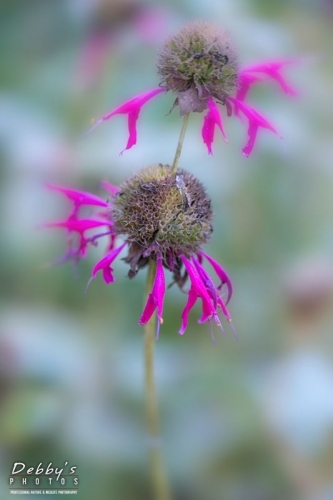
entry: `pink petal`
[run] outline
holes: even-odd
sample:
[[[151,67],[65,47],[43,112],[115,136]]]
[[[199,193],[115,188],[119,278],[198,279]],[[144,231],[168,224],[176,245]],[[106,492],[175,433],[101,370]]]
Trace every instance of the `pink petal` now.
[[[184,264],[191,281],[191,283],[195,291],[202,301],[204,316],[207,319],[212,316],[216,314],[215,308],[214,308],[210,297],[200,276],[198,272],[188,259],[186,259],[183,255],[179,255]]]
[[[257,134],[259,128],[265,128],[269,130],[278,135],[279,135],[277,131],[271,123],[269,122],[253,108],[241,101],[229,96],[228,100],[234,103],[235,109],[235,114],[238,114],[238,110],[242,111],[248,120],[249,124],[248,129],[248,141],[246,145],[242,150],[243,154],[248,157],[252,151],[254,146]]]
[[[162,263],[162,259],[161,257],[157,259],[157,265],[155,277],[154,282],[151,293],[149,295],[144,309],[139,321],[139,325],[145,325],[149,321],[153,314],[157,308],[158,326],[163,322],[163,309],[165,290],[166,289],[164,272]],[[157,335],[158,337],[158,330]]]
[[[280,71],[283,67],[290,64],[294,64],[297,60],[288,59],[284,60],[269,61],[262,63],[250,65],[242,69],[240,73],[241,78],[249,73],[262,73],[275,80],[280,86],[283,92],[289,95],[294,96],[298,95],[297,91],[288,85],[286,81],[281,74]]]
[[[138,95],[131,99],[105,115],[101,119],[97,120],[93,127],[89,130],[87,134],[88,134],[104,121],[108,120],[113,116],[120,114],[128,114],[128,120],[129,136],[127,144],[124,150],[129,149],[136,144],[137,135],[136,126],[137,121],[142,106],[148,101],[155,96],[165,91],[166,89],[162,87],[151,90]]]
[[[74,202],[75,205],[91,205],[107,207],[108,203],[101,198],[95,195],[90,193],[69,188],[55,185],[50,183],[46,183],[46,187],[51,190],[57,191],[65,195],[69,199]]]
[[[181,315],[182,321],[181,327],[179,331],[179,334],[183,335],[188,325],[188,314],[195,304],[198,298],[198,295],[193,287],[191,287],[191,288],[188,295],[188,299],[185,307]]]
[[[217,289],[213,281],[210,277],[206,271],[196,259],[192,257],[192,261],[194,264],[202,280],[207,291],[211,297],[215,310],[218,302],[218,298]]]
[[[227,273],[221,265],[215,260],[203,251],[200,251],[199,254],[205,258],[211,265],[216,273],[218,277],[221,281],[220,285],[217,287],[220,291],[224,284],[226,284],[228,292],[228,296],[226,302],[227,303],[229,302],[232,296],[233,290],[232,283],[230,278]]]
[[[214,140],[215,126],[217,125],[220,129],[222,134],[225,141],[228,142],[222,123],[220,112],[218,107],[214,101],[210,96],[207,101],[208,107],[208,111],[204,118],[202,130],[202,134],[203,142],[206,144],[209,154],[212,154],[212,144]]]
[[[66,228],[70,231],[75,231],[81,233],[87,230],[106,225],[110,226],[113,222],[104,220],[84,219],[79,220],[74,218],[70,218],[65,221],[46,223],[43,227],[62,227]]]
[[[111,266],[112,263],[127,244],[126,242],[118,248],[111,250],[107,255],[97,262],[92,271],[92,275],[91,279],[94,279],[99,271],[102,270],[105,283],[108,284],[115,281],[115,279],[112,274],[113,270]]]

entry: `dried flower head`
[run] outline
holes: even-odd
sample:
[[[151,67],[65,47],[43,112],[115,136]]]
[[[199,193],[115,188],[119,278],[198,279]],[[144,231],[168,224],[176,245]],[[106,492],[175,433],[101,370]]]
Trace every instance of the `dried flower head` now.
[[[175,267],[175,263],[181,254],[188,257],[198,252],[200,246],[208,240],[212,231],[212,217],[211,202],[207,195],[203,186],[191,173],[181,169],[177,170],[177,176],[173,175],[169,166],[161,164],[143,169],[128,179],[120,186],[120,190],[113,199],[111,215],[114,225],[115,234],[124,236],[129,245],[129,254],[126,260],[131,265],[130,278],[138,267],[145,265],[150,255],[154,258],[161,257],[164,266],[173,271]]]
[[[207,100],[211,96],[224,104],[227,97],[235,92],[237,86],[238,70],[237,54],[232,40],[227,32],[210,23],[202,21],[194,21],[186,25],[167,41],[160,50],[157,66],[161,79],[160,85],[177,93],[177,102],[179,106],[181,115],[194,111],[202,111],[207,109]]]
[[[73,208],[66,220],[45,224],[49,227],[65,229],[68,234],[66,255],[57,262],[72,260],[77,262],[86,256],[89,246],[96,245],[98,240],[106,237],[108,241],[105,256],[93,266],[90,282],[101,272],[106,285],[115,281],[112,264],[121,252],[127,247],[127,255],[122,259],[130,265],[129,278],[134,278],[138,271],[153,260],[156,264],[155,280],[139,323],[146,324],[156,310],[158,318],[158,331],[162,320],[165,289],[166,291],[164,268],[173,273],[173,280],[183,291],[189,277],[191,283],[187,303],[181,316],[182,322],[179,333],[184,334],[188,323],[188,315],[198,298],[202,303],[202,314],[200,322],[213,321],[222,328],[218,314],[220,310],[228,321],[232,321],[226,306],[232,295],[232,284],[226,272],[219,263],[201,250],[201,246],[208,241],[212,231],[212,216],[211,203],[202,184],[190,173],[180,168],[174,176],[170,166],[160,164],[145,168],[130,177],[118,188],[104,181],[103,186],[111,194],[107,202],[93,194],[48,184],[48,188],[59,192],[72,202]],[[88,218],[80,218],[80,208],[86,205],[98,207],[98,216],[92,215]],[[220,281],[219,286],[215,284],[203,266],[203,261],[208,261]],[[104,231],[88,235],[87,233],[98,228]],[[119,236],[125,241],[117,246]]]

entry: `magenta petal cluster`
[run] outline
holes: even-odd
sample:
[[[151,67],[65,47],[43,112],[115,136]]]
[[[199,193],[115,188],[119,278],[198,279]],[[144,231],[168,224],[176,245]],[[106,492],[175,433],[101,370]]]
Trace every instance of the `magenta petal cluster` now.
[[[222,298],[219,294],[218,286],[217,288],[212,279],[199,261],[193,257],[189,260],[185,256],[181,256],[181,259],[185,267],[191,282],[191,286],[189,291],[187,303],[181,315],[182,321],[181,327],[179,331],[180,335],[184,333],[188,325],[188,315],[198,299],[201,299],[202,305],[202,315],[198,322],[205,322],[214,320],[217,325],[222,328],[222,326],[218,315],[219,307],[228,321],[231,322],[231,317]],[[229,279],[223,282],[227,285],[229,295],[227,300],[231,299],[232,286]],[[201,253],[199,257],[206,256],[206,254]],[[225,279],[228,275],[224,272]]]
[[[227,116],[235,115],[241,119],[240,112],[244,115],[248,122],[248,141],[242,150],[244,156],[248,157],[251,153],[254,147],[257,137],[257,133],[260,128],[266,129],[278,135],[275,127],[256,110],[248,104],[245,101],[251,88],[257,83],[269,80],[273,80],[277,82],[284,93],[290,96],[295,97],[297,93],[287,82],[281,72],[285,66],[295,63],[297,61],[290,59],[291,60],[274,60],[247,66],[241,69],[238,76],[238,87],[235,96],[229,95],[226,98],[224,103],[227,110]],[[143,105],[155,96],[168,90],[166,87],[160,87],[136,96],[105,115],[95,123],[91,130],[103,122],[118,114],[128,114],[128,121],[129,137],[125,148],[121,153],[135,145],[137,141],[137,131],[136,126],[140,111]],[[212,149],[216,126],[220,129],[223,139],[227,142],[227,137],[223,127],[221,114],[217,104],[222,104],[218,101],[215,101],[212,95],[207,98],[207,112],[203,119],[202,132],[202,139],[207,148],[209,154],[213,153]]]
[[[77,261],[86,256],[89,243],[96,245],[96,241],[102,236],[107,234],[112,236],[112,221],[107,218],[107,211],[109,204],[97,196],[87,192],[50,184],[46,184],[47,188],[60,193],[70,200],[73,205],[73,209],[65,220],[46,223],[43,227],[56,228],[61,228],[66,229],[68,234],[67,243],[68,247],[65,255],[61,260],[61,262],[71,259],[75,259]],[[93,206],[102,207],[105,211],[98,214],[100,218],[90,217],[86,217],[80,218],[80,209],[85,206]],[[102,227],[107,228],[104,232],[87,237],[86,232]],[[78,237],[76,243],[71,236],[73,232]]]
[[[70,260],[79,261],[87,255],[88,249],[91,245],[95,246],[100,239],[107,239],[105,255],[94,265],[88,285],[101,273],[104,281],[107,285],[115,281],[114,272],[112,265],[124,249],[130,244],[126,241],[116,247],[117,236],[113,229],[113,223],[110,219],[110,205],[100,198],[90,193],[48,184],[48,188],[58,192],[70,200],[73,205],[73,209],[65,220],[46,223],[44,227],[64,229],[70,237],[73,233],[78,236],[75,242],[71,237],[67,239],[68,248],[65,256],[58,260],[58,263]],[[219,317],[220,311],[230,323],[231,318],[226,306],[232,295],[232,284],[228,275],[222,266],[206,253],[201,250],[195,256],[187,257],[180,254],[179,258],[184,267],[190,282],[187,302],[181,315],[181,325],[179,333],[183,335],[188,326],[189,314],[199,298],[202,305],[202,313],[199,322],[214,322],[222,329]],[[156,336],[158,337],[161,324],[163,323],[163,310],[166,287],[165,272],[162,255],[157,255],[156,262],[156,272],[152,288],[139,321],[139,325],[145,325],[156,312],[158,321]],[[94,216],[81,218],[79,210],[85,205],[103,208],[106,212],[98,212],[99,217]],[[216,285],[203,266],[204,261],[208,262],[213,269],[220,283]],[[118,188],[104,181],[103,185],[106,190],[112,193],[118,193]],[[104,230],[87,236],[87,232],[99,230],[104,227]]]

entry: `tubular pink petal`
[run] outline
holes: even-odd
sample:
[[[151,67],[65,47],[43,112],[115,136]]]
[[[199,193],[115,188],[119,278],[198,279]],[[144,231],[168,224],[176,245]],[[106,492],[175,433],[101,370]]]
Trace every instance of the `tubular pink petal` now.
[[[111,266],[112,263],[123,249],[126,245],[126,242],[119,247],[111,251],[106,255],[102,259],[96,263],[92,270],[92,279],[96,277],[97,273],[102,270],[105,283],[108,284],[115,281],[115,279],[112,274],[113,270]]]
[[[69,218],[69,219],[65,221],[47,223],[43,226],[48,227],[61,227],[66,228],[70,231],[76,231],[82,233],[83,231],[91,229],[105,225],[109,226],[112,225],[112,221],[102,220],[86,219],[82,219],[78,220],[78,219]]]
[[[200,276],[207,291],[211,297],[214,305],[215,310],[216,309],[218,297],[216,286],[206,271],[196,259],[192,257],[192,261],[194,264]]]
[[[163,323],[163,311],[164,297],[166,288],[165,283],[165,279],[162,261],[161,256],[157,260],[157,265],[155,277],[154,282],[151,293],[148,296],[146,304],[142,314],[139,321],[139,324],[142,325],[146,324],[150,319],[156,309],[159,323]]]
[[[181,315],[182,321],[181,327],[179,331],[179,334],[183,335],[188,325],[188,314],[195,304],[198,298],[198,295],[193,287],[191,287],[191,288],[188,295],[188,299],[185,307]]]
[[[127,114],[128,118],[129,138],[125,149],[123,150],[129,149],[136,144],[136,140],[137,136],[136,127],[137,120],[142,106],[148,101],[157,95],[161,93],[166,91],[166,89],[162,87],[161,87],[145,92],[136,96],[105,115],[94,124],[92,128],[88,131],[86,135],[87,135],[91,132],[99,125],[103,122],[109,120],[113,116],[120,114]]]
[[[45,183],[46,187],[51,190],[57,191],[65,195],[69,199],[74,202],[75,205],[92,205],[99,206],[108,207],[108,203],[106,201],[99,197],[90,193],[69,188],[56,185],[49,183]]]
[[[216,124],[220,129],[223,137],[226,142],[228,142],[228,140],[223,127],[222,122],[221,115],[218,107],[214,101],[210,96],[207,101],[208,109],[209,109],[207,113],[204,118],[202,130],[202,134],[203,142],[206,144],[209,154],[212,154],[212,144],[214,140],[215,128]]]
[[[128,114],[128,124],[129,136],[126,147],[122,150],[120,154],[122,155],[125,150],[129,149],[136,144],[137,140],[137,133],[136,126],[139,115],[140,109],[138,109],[133,111]]]
[[[182,255],[180,257],[184,264],[191,281],[192,286],[194,290],[198,296],[202,301],[203,310],[205,319],[208,319],[213,316],[216,312],[211,299],[207,290],[198,272],[191,262]]]
[[[242,150],[243,154],[247,157],[249,156],[253,149],[258,131],[260,127],[267,129],[271,131],[280,137],[277,131],[271,123],[269,122],[253,108],[241,101],[229,96],[228,99],[234,104],[235,108],[235,114],[238,115],[239,109],[245,115],[248,120],[249,124],[248,129],[248,141],[246,145]]]
[[[233,293],[233,289],[231,280],[227,273],[221,265],[209,255],[202,251],[200,251],[198,255],[202,256],[210,263],[219,279],[221,280],[221,282],[217,289],[220,290],[224,284],[227,286],[228,294],[226,302],[227,303],[229,302],[231,298]]]
[[[246,67],[242,69],[241,73],[241,77],[249,73],[262,73],[275,80],[280,86],[283,92],[286,94],[294,97],[298,95],[298,93],[295,89],[288,85],[285,79],[280,72],[282,68],[290,64],[294,64],[297,60],[287,59],[285,60],[267,61],[267,62],[255,64]]]

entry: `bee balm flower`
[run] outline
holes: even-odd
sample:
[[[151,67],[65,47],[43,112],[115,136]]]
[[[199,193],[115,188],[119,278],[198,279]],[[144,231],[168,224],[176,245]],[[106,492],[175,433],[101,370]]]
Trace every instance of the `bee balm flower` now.
[[[201,183],[190,173],[180,168],[174,176],[170,166],[161,164],[145,168],[128,178],[118,189],[105,182],[105,187],[111,195],[108,202],[92,194],[52,185],[47,186],[52,190],[57,191],[68,198],[75,205],[66,220],[47,224],[48,227],[65,229],[70,236],[68,250],[62,261],[70,259],[78,261],[86,256],[88,247],[102,238],[107,238],[107,252],[93,267],[90,282],[100,274],[107,285],[115,281],[112,264],[126,249],[127,253],[123,259],[129,265],[128,278],[133,279],[140,269],[146,267],[152,260],[156,262],[156,270],[154,283],[139,321],[141,325],[146,324],[156,311],[158,322],[157,336],[163,319],[163,307],[166,288],[165,279],[165,270],[172,272],[172,280],[184,291],[186,282],[190,281],[187,303],[181,316],[182,321],[179,333],[183,334],[187,328],[189,312],[199,298],[202,305],[202,315],[199,322],[214,322],[222,328],[219,316],[220,312],[230,322],[231,318],[226,306],[232,296],[232,284],[226,272],[219,263],[201,250],[202,245],[208,241],[212,232],[212,216],[211,203]],[[98,215],[93,215],[89,218],[80,218],[80,209],[83,205],[98,206]],[[211,266],[220,282],[217,286],[204,267],[204,260]],[[87,235],[88,231],[98,229],[98,234]],[[73,233],[78,236],[75,243]],[[117,244],[120,237],[124,242]]]
[[[129,138],[125,149],[129,149],[136,143],[137,135],[136,125],[140,110],[145,103],[160,93],[170,91],[177,95],[174,105],[179,107],[180,116],[193,112],[207,112],[203,119],[202,138],[207,147],[208,153],[212,155],[212,147],[216,126],[220,129],[223,139],[227,140],[219,105],[225,106],[227,116],[235,116],[247,123],[248,140],[242,151],[245,157],[251,155],[259,129],[266,129],[278,135],[277,128],[246,102],[249,90],[256,83],[274,79],[286,95],[295,96],[296,92],[286,81],[282,74],[284,67],[295,61],[289,60],[272,60],[239,68],[238,55],[233,42],[227,32],[208,22],[196,21],[187,24],[173,36],[167,40],[160,50],[157,66],[158,73],[161,79],[159,88],[138,95],[105,115],[97,121],[93,128],[117,114],[128,114]]]

